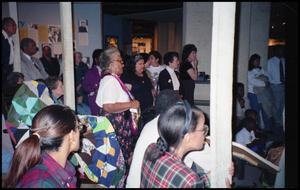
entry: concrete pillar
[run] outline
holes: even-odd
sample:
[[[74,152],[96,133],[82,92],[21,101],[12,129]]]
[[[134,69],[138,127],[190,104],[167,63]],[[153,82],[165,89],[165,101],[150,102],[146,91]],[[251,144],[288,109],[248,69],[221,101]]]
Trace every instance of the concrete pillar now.
[[[197,57],[199,62],[198,65],[198,72],[203,71],[210,74],[211,56],[211,49],[212,27],[212,8],[213,2],[183,2],[183,22],[182,26],[183,30],[182,45],[183,46],[189,43],[193,44],[198,48]]]
[[[251,55],[255,53],[259,54],[261,57],[261,66],[265,67],[268,57],[268,45],[269,33],[270,11],[270,2],[241,2],[240,21],[238,49],[238,54],[237,81],[245,84],[245,93],[247,93],[247,81],[248,61]]]
[[[74,85],[75,87],[74,80],[74,67],[73,52],[73,48],[72,17],[72,7],[71,2],[61,2],[60,5],[60,15],[61,25],[62,35],[63,51],[62,58],[64,65],[64,73],[63,77],[64,83],[64,104],[68,106],[72,109],[75,110],[75,94]]]
[[[213,4],[213,15],[211,55],[211,82],[210,105],[210,114],[211,134],[210,132],[212,157],[211,184],[211,188],[226,187],[225,178],[231,179],[228,175],[228,169],[232,160],[232,150],[231,146],[232,136],[231,126],[232,110],[232,92],[233,70],[233,54],[234,42],[236,2],[218,2]]]
[[[16,72],[21,72],[21,68],[20,51],[20,42],[19,38],[18,21],[18,17],[17,6],[16,2],[8,2],[9,10],[9,16],[14,19],[15,23],[16,21],[17,27],[16,33],[17,34],[13,35],[14,47],[14,66],[13,64],[14,69],[12,69]]]

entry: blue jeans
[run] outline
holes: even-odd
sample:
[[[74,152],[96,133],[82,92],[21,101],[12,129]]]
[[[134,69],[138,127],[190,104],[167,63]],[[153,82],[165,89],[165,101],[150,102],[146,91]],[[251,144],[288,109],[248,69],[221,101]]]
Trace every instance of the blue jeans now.
[[[258,100],[257,95],[253,93],[249,93],[248,91],[247,97],[248,97],[251,109],[255,110],[257,114],[257,122],[260,123],[260,111],[262,111],[262,117],[264,124],[264,128],[268,130],[272,130],[272,121],[271,117],[269,117],[267,113],[263,110],[261,105]]]
[[[285,86],[282,84],[270,84],[271,89],[274,100],[274,102],[273,100],[275,106],[274,107],[275,118],[274,118],[277,127],[282,127],[284,121],[282,119],[283,109],[285,105]]]

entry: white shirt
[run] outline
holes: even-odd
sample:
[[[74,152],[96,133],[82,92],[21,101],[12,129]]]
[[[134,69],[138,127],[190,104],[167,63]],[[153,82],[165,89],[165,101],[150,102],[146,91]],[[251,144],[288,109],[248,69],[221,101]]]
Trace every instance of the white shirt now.
[[[14,47],[12,37],[8,37],[7,33],[3,30],[2,29],[2,33],[5,39],[9,39],[8,40],[10,47],[10,54],[9,63],[10,65],[14,64]]]
[[[247,75],[248,81],[248,92],[253,93],[255,94],[253,90],[254,85],[255,86],[260,87],[265,87],[265,82],[256,78],[260,76],[261,75],[267,75],[267,73],[265,73],[263,69],[256,68],[249,71],[248,72],[248,77]]]
[[[118,81],[112,76],[108,75],[101,79],[99,86],[99,87],[96,98],[96,103],[99,107],[103,108],[103,104],[111,104],[119,102],[129,102],[130,100],[128,95],[122,88]]]
[[[239,119],[243,119],[245,116],[245,111],[250,108],[250,106],[249,101],[247,97],[243,97],[244,101],[245,99],[245,105],[244,103],[245,107],[243,108],[242,109],[239,103],[237,99],[236,101],[236,115]]]
[[[164,68],[165,70],[165,66],[161,65],[157,66],[159,67],[154,67],[151,65],[146,69],[150,72],[152,80],[156,82],[158,81],[158,78],[160,73]]]
[[[173,86],[173,90],[179,90],[179,88],[180,84],[176,74],[174,70],[175,69],[170,68],[172,67],[166,66],[166,70],[167,70],[171,77],[172,82]]]
[[[238,143],[245,146],[250,143],[256,138],[254,132],[254,131],[249,132],[245,127],[243,128],[236,134],[235,138],[237,143]]]
[[[283,58],[279,58],[275,56],[271,58],[267,61],[267,73],[268,71],[269,79],[270,83],[275,84],[281,84],[280,77],[280,60],[281,60],[283,67],[283,73],[285,73],[285,59]],[[284,75],[285,77],[285,74]]]
[[[157,126],[159,115],[152,120],[145,125],[137,141],[134,151],[130,168],[126,184],[126,188],[140,188],[141,173],[141,169],[144,156],[144,154],[148,146],[152,143],[156,143],[159,136]],[[207,145],[205,145],[203,150],[199,151],[194,151],[187,154],[185,160],[184,158],[184,163],[189,167],[191,167],[193,162],[197,163],[202,168],[206,171],[210,171],[211,167],[211,160],[210,147]]]

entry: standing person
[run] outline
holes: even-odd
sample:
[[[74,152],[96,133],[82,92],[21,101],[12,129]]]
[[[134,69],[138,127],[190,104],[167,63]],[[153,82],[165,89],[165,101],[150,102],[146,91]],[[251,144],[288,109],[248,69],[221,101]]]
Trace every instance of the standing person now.
[[[30,188],[76,188],[76,173],[75,169],[67,159],[71,152],[79,150],[80,143],[79,138],[80,134],[79,129],[78,119],[73,110],[68,107],[60,105],[50,105],[40,110],[33,119],[31,131],[34,133],[18,146],[14,153],[10,170],[5,181],[5,187]]]
[[[178,96],[181,94],[180,85],[180,75],[178,71],[177,71],[179,68],[179,56],[177,52],[167,52],[164,56],[164,63],[166,66],[166,68],[162,71],[161,71],[159,75],[158,84],[160,91],[166,89],[170,89],[174,91]]]
[[[96,103],[96,97],[99,86],[100,79],[101,77],[101,73],[102,71],[100,65],[100,56],[103,51],[102,49],[95,49],[92,55],[93,61],[92,68],[87,71],[84,78],[82,82],[83,89],[88,93],[89,107],[90,105],[91,114],[96,116],[99,115],[99,107]]]
[[[188,44],[183,47],[182,58],[182,63],[180,66],[180,73],[182,84],[182,91],[183,99],[187,100],[191,105],[194,105],[194,96],[195,84],[195,80],[197,80],[198,74],[198,70],[197,49],[195,45],[193,44]]]
[[[58,60],[57,59],[57,58],[52,57],[51,49],[50,46],[46,45],[42,47],[42,57],[40,59],[44,67],[46,72],[47,72],[49,76],[59,76],[60,72],[60,65]]]
[[[158,82],[158,78],[160,73],[165,67],[165,65],[161,65],[162,59],[162,58],[161,54],[157,51],[151,51],[149,54],[148,61],[149,59],[149,67],[146,67],[146,70],[150,73],[152,82],[154,87],[153,94],[154,97],[156,97],[159,91],[157,83]]]
[[[130,86],[131,88],[129,89],[132,94],[135,98],[137,100],[140,102],[141,113],[153,107],[153,97],[152,92],[153,88],[151,80],[147,75],[145,71],[145,66],[143,57],[139,54],[136,54],[131,60],[130,67],[130,71],[126,78],[124,76],[124,82],[131,85]]]
[[[268,86],[269,86],[269,82],[267,74],[260,65],[260,57],[258,54],[254,54],[250,56],[250,57],[248,65],[248,71],[247,75],[248,83],[248,92],[247,97],[248,97],[251,109],[253,109],[257,112],[258,116],[262,113],[262,117],[265,130],[270,131],[272,130],[272,116],[273,114],[271,100],[271,95]],[[259,116],[258,118],[260,123],[260,121],[261,121]]]
[[[9,75],[13,70],[14,58],[14,45],[12,37],[16,32],[17,26],[14,20],[10,17],[6,17],[2,19],[2,38],[1,36],[2,45],[1,52],[2,52],[1,56],[2,62],[2,86],[3,88],[6,83],[8,74]]]
[[[86,73],[88,69],[88,66],[84,63],[82,61],[82,53],[80,52],[75,52],[74,54],[74,58],[75,66],[74,64],[75,74],[75,81],[76,97],[84,96],[83,97],[83,103],[89,105],[88,99],[88,95],[87,94],[84,90],[82,86],[82,82],[84,79]]]
[[[285,60],[283,52],[283,47],[281,46],[275,46],[275,51],[273,56],[268,60],[267,65],[267,71],[269,75],[269,78],[271,90],[274,98],[275,118],[275,122],[277,127],[282,127],[283,125],[283,121],[282,117],[283,109],[285,105]]]
[[[38,51],[36,44],[36,43],[33,39],[29,38],[23,38],[20,43],[20,47],[22,51],[21,54],[21,71],[24,75],[25,79],[25,81],[31,80],[42,79],[46,79],[48,76],[47,72],[45,70],[43,65],[40,60],[32,56]]]
[[[112,124],[114,129],[124,157],[125,161],[126,171],[125,175],[127,175],[131,162],[133,150],[134,149],[133,138],[134,135],[132,130],[134,126],[133,118],[131,112],[136,111],[140,106],[139,101],[133,99],[129,91],[123,82],[119,78],[123,71],[124,64],[118,48],[108,48],[101,54],[100,59],[100,64],[102,67],[103,73],[100,83],[96,99],[96,103],[100,108],[100,115],[107,117]]]

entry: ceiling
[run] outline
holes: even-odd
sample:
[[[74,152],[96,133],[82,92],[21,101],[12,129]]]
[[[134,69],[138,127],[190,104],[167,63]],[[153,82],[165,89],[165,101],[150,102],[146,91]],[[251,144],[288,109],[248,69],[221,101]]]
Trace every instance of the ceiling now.
[[[136,13],[143,13],[157,11],[182,8],[183,4],[183,2],[163,2],[159,3],[155,2],[154,3],[150,2],[103,2],[103,7],[102,9],[105,14],[118,15],[126,15]]]

